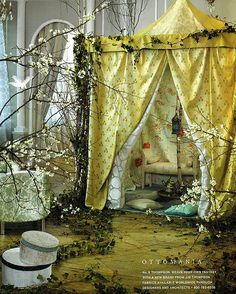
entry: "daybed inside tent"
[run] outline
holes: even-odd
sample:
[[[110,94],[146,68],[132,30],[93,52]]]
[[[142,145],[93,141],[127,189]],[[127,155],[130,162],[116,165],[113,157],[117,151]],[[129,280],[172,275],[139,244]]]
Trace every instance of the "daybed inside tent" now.
[[[201,218],[217,211],[217,218],[231,214],[235,207],[235,198],[231,191],[236,191],[236,163],[232,146],[235,136],[235,82],[236,40],[235,34],[224,31],[225,23],[206,15],[193,6],[189,0],[176,0],[162,17],[142,31],[131,37],[101,38],[102,52],[100,56],[94,54],[94,64],[97,77],[103,83],[98,83],[91,101],[89,165],[86,202],[87,206],[102,210],[106,205],[111,208],[117,209],[124,206],[123,175],[128,156],[140,135],[153,106],[157,100],[161,82],[169,71],[182,106],[184,116],[189,128],[197,129],[193,135],[200,159],[200,178],[202,186],[208,188],[212,179],[216,181],[216,187],[218,191],[213,199],[208,198],[202,193],[199,204],[198,213]],[[220,130],[220,137],[213,138],[206,135],[197,141],[199,130]],[[207,32],[217,31],[218,35],[211,38]]]

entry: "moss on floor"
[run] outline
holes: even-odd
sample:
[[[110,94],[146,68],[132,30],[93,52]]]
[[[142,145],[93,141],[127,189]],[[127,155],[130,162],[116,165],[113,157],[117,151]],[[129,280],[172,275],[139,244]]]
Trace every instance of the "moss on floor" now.
[[[115,240],[114,249],[106,254],[98,254],[86,255],[65,260],[53,266],[53,272],[62,282],[61,286],[76,293],[96,293],[94,283],[101,293],[126,293],[121,289],[125,288],[131,293],[184,293],[188,294],[195,293],[228,293],[235,288],[235,243],[236,235],[233,229],[231,233],[227,232],[223,237],[213,241],[209,240],[207,232],[199,234],[196,225],[196,220],[172,219],[166,217],[132,213],[115,213],[112,222],[112,236]],[[91,236],[91,231],[86,228],[87,224],[91,229],[91,222],[84,223],[81,219],[81,227],[80,234],[73,233],[68,225],[57,226],[47,222],[47,231],[59,238],[61,244],[69,244],[75,241],[88,240]],[[20,239],[21,230],[7,230],[6,235],[0,237],[0,247],[1,251]],[[111,287],[111,285],[116,285],[118,292]],[[206,288],[216,286],[217,290]],[[226,288],[228,292],[220,292]],[[146,290],[145,287],[154,288]],[[171,289],[171,287],[179,288],[181,289]],[[195,284],[191,283],[194,279]]]

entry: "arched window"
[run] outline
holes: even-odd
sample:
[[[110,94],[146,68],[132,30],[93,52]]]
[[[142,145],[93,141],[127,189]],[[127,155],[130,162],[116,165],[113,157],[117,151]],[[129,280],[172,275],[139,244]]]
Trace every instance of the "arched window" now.
[[[37,63],[42,58],[48,59],[52,58],[54,62],[58,63],[58,67],[48,67],[46,70],[45,67],[36,67],[31,73],[33,87],[37,93],[33,95],[37,98],[32,103],[29,118],[29,127],[30,133],[41,129],[48,113],[52,101],[58,86],[58,79],[60,78],[61,64],[68,62],[70,54],[72,37],[65,31],[73,25],[63,20],[51,20],[39,27],[32,39],[32,44],[36,45],[41,44],[39,48],[41,56],[31,62]],[[48,40],[45,42],[42,40]]]

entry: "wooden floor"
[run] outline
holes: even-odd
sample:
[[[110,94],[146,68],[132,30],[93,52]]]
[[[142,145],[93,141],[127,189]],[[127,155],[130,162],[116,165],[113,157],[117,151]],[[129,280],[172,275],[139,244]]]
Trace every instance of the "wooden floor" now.
[[[69,277],[64,285],[68,289],[73,289],[78,293],[97,293],[91,283],[82,280],[85,274],[86,269],[91,266],[99,266],[98,271],[108,277],[112,277],[115,273],[120,280],[122,284],[130,290],[130,293],[136,293],[133,287],[140,288],[149,285],[144,283],[151,280],[147,276],[153,275],[155,280],[159,276],[165,274],[165,271],[169,271],[169,275],[176,275],[179,271],[188,270],[196,270],[196,268],[208,270],[216,270],[217,262],[222,256],[223,252],[231,252],[233,248],[231,242],[219,242],[215,245],[205,246],[203,240],[206,235],[203,234],[196,240],[198,234],[196,226],[191,226],[189,221],[172,220],[165,217],[157,217],[150,215],[131,213],[115,216],[113,220],[113,233],[115,237],[116,244],[111,254],[105,255],[86,256],[75,258],[71,258],[66,261],[61,262],[53,267],[53,274],[63,279],[63,273],[69,273]],[[0,237],[0,247],[1,253],[12,245],[19,241],[22,231],[33,229],[32,224],[26,224],[22,227],[16,226],[6,227],[6,234]],[[64,225],[59,227],[46,223],[46,231],[54,235],[59,238],[61,244],[68,244],[75,240],[78,240],[78,236],[72,234],[69,228]],[[189,290],[165,290],[164,287],[160,290],[157,288],[153,290],[148,290],[152,293],[184,293],[188,294],[195,293],[210,293],[210,290],[203,289],[199,292],[193,289]],[[179,263],[183,264],[172,264],[174,259]],[[163,270],[163,274],[156,273]],[[195,245],[192,249],[192,247],[195,241]],[[173,274],[173,270],[177,273]]]

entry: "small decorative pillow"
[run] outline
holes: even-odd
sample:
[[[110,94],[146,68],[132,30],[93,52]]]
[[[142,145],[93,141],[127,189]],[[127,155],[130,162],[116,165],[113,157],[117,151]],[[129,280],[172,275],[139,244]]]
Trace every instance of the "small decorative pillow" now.
[[[151,149],[143,149],[143,152],[146,158],[148,164],[150,164],[157,161],[157,159],[154,155]]]
[[[136,195],[136,199],[145,199],[156,200],[158,198],[158,194],[157,191],[150,191],[144,190],[144,191],[137,194]]]
[[[186,163],[186,166],[189,167],[193,167],[193,158],[192,157],[188,159]]]
[[[170,207],[163,212],[167,215],[187,216],[192,216],[197,215],[198,209],[198,205],[186,204],[183,204],[179,205],[175,205]]]
[[[132,208],[139,210],[146,210],[150,208],[151,209],[159,209],[163,207],[162,205],[155,201],[150,199],[134,199],[136,200],[132,200],[126,203],[126,205]]]

